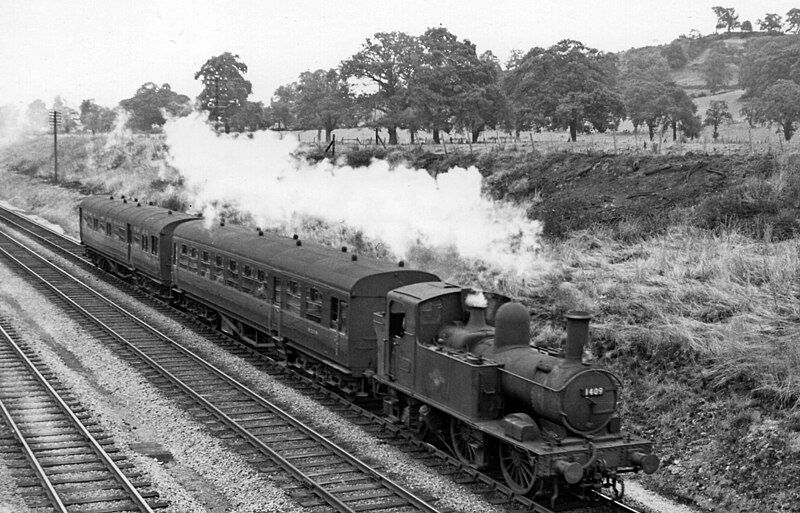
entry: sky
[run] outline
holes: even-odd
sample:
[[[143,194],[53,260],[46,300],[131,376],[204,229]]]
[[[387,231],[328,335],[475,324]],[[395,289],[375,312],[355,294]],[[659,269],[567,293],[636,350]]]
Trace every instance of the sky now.
[[[111,108],[146,82],[169,83],[173,90],[195,98],[202,88],[193,75],[208,58],[228,51],[238,55],[249,68],[247,76],[254,86],[250,100],[268,103],[276,87],[296,81],[302,71],[333,68],[360,49],[366,38],[377,32],[400,31],[417,36],[430,27],[443,26],[460,38],[475,42],[479,54],[489,49],[504,63],[514,49],[527,50],[535,46],[549,46],[567,37],[604,51],[619,51],[634,47],[666,43],[697,28],[703,34],[713,33],[716,20],[711,8],[720,0],[532,0],[496,1],[454,0],[385,2],[358,0],[209,1],[205,0],[160,1],[144,0],[67,1],[61,0],[0,0],[0,104],[26,104],[39,97],[49,105],[57,94],[73,107],[90,98]],[[769,11],[783,15],[800,2],[736,0],[723,3],[736,9],[740,20],[754,23]]]

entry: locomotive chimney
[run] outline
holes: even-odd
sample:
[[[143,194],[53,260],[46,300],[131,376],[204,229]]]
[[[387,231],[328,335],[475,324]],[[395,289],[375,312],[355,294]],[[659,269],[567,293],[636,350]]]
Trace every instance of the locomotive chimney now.
[[[581,362],[584,348],[588,341],[589,324],[591,316],[588,312],[572,310],[565,314],[567,325],[567,332],[565,354],[566,361],[574,361]]]

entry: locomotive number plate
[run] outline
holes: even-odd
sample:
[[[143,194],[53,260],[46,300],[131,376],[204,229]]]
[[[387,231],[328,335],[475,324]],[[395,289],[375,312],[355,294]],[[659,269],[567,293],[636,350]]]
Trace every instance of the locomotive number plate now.
[[[586,388],[582,389],[581,394],[584,397],[591,397],[602,396],[604,392],[604,387],[595,387],[593,388]]]

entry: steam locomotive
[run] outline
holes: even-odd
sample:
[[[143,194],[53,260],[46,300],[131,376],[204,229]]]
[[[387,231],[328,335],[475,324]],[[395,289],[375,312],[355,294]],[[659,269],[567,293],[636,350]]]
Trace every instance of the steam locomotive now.
[[[618,408],[622,382],[615,374],[581,360],[591,318],[584,312],[568,312],[565,354],[555,355],[531,346],[528,309],[498,294],[482,293],[440,281],[435,275],[393,264],[308,242],[208,220],[131,200],[106,196],[85,198],[80,205],[80,237],[88,257],[99,267],[135,282],[142,288],[176,303],[216,327],[257,347],[267,348],[288,364],[349,395],[381,398],[385,415],[422,435],[441,441],[464,463],[477,468],[499,468],[508,486],[516,493],[555,499],[567,491],[584,496],[605,486],[621,493],[621,474],[630,472],[654,473],[660,465],[650,442],[623,431]]]

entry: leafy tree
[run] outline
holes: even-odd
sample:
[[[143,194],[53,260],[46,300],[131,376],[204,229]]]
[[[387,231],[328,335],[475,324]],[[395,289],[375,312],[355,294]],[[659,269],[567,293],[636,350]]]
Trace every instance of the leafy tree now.
[[[699,137],[703,127],[702,119],[697,114],[680,120],[679,125],[680,131],[688,138],[693,140]]]
[[[208,111],[210,121],[215,122],[220,122],[224,125],[226,133],[230,131],[230,121],[236,115],[238,110],[246,106],[247,99],[252,91],[252,84],[242,76],[247,73],[247,65],[240,61],[238,55],[226,52],[220,55],[209,58],[194,75],[196,81],[199,77],[203,84],[203,89],[197,99],[201,109]]]
[[[683,46],[680,42],[674,41],[661,50],[661,54],[667,61],[670,68],[674,70],[682,68],[689,62],[685,54]]]
[[[45,102],[40,99],[36,99],[28,105],[25,116],[27,122],[31,128],[40,130],[47,129],[48,125],[48,116],[49,112],[45,103]]]
[[[758,102],[745,102],[739,113],[747,122],[750,128],[755,128],[759,122],[763,119],[763,115],[760,111],[759,107]]]
[[[794,32],[795,34],[800,33],[800,8],[793,8],[786,13],[787,32]]]
[[[741,23],[741,31],[744,32],[752,32],[753,28],[752,23],[748,20],[745,21]]]
[[[704,120],[704,125],[713,127],[713,132],[712,136],[714,140],[718,140],[718,127],[725,121],[732,121],[732,117],[728,109],[727,102],[720,100],[712,100],[709,107],[706,111],[706,116]]]
[[[721,29],[725,28],[729,34],[734,29],[740,26],[738,19],[738,15],[736,14],[734,9],[729,7],[727,8],[719,6],[711,7],[717,17],[716,29]]]
[[[93,99],[84,99],[80,106],[80,120],[85,129],[90,130],[94,136],[98,132],[107,132],[112,130],[116,115],[112,110],[95,103]]]
[[[740,65],[740,85],[746,89],[746,96],[753,97],[758,97],[770,86],[780,79],[792,80],[800,83],[800,68],[797,64],[800,60],[800,39],[792,37],[761,37],[748,42],[745,48]]]
[[[268,116],[272,125],[277,124],[278,130],[286,129],[295,126],[295,114],[297,99],[297,83],[290,84],[278,87],[273,95],[273,98],[268,109]]]
[[[757,22],[759,25],[761,31],[765,31],[771,34],[776,34],[781,32],[782,28],[782,20],[781,16],[774,13],[766,13],[764,20],[758,20]]]
[[[269,125],[266,109],[262,102],[257,102],[245,101],[229,119],[229,129],[237,132],[261,130],[268,127]]]
[[[151,82],[147,82],[138,89],[133,97],[120,101],[120,106],[130,114],[128,125],[132,130],[147,131],[151,130],[155,127],[163,126],[166,121],[162,113],[164,111],[173,116],[184,116],[189,114],[192,110],[190,97],[173,91],[167,82],[160,87]]]
[[[386,127],[389,133],[389,144],[397,144],[397,130],[403,120],[403,115],[410,106],[408,87],[416,69],[420,52],[418,39],[401,32],[375,33],[372,39],[368,37],[361,50],[341,64],[340,73],[347,80],[361,80],[364,92],[357,97],[365,109],[373,109],[381,114],[381,118],[376,120],[378,124]]]
[[[337,71],[333,69],[325,71],[321,69],[314,72],[302,72],[296,88],[296,115],[298,123],[302,126],[325,130],[325,141],[329,142],[333,130],[343,122],[348,122],[353,114],[353,99],[346,81],[342,79]]]
[[[669,78],[669,67],[665,58],[658,54],[648,51],[629,52],[622,64],[621,79],[623,89],[627,114],[636,128],[642,125],[647,126],[650,140],[654,139],[656,128],[663,123],[666,114]]]
[[[782,130],[786,141],[790,140],[796,129],[796,124],[800,118],[800,85],[792,81],[781,79],[765,90],[758,107],[761,114],[765,120],[778,123]]]
[[[451,125],[468,130],[475,142],[485,126],[496,124],[502,115],[503,98],[499,83],[501,68],[494,55],[488,52],[478,57],[475,45],[468,40],[460,41],[444,27],[429,28],[419,39],[419,59],[417,69],[409,86],[409,93],[413,109],[420,117],[420,126],[431,129],[435,143],[439,143],[439,130],[448,130]]]
[[[527,123],[544,120],[550,128],[568,128],[571,140],[576,142],[578,129],[587,121],[590,113],[595,119],[612,117],[622,114],[615,111],[622,103],[615,90],[617,70],[615,56],[586,47],[578,41],[564,40],[547,49],[537,47],[530,50],[515,69],[510,74],[507,85],[511,98],[521,107]]]
[[[701,69],[707,85],[712,93],[716,91],[727,84],[731,77],[731,73],[727,66],[727,58],[722,54],[717,51],[711,51],[706,58]]]
[[[664,126],[671,128],[672,132],[673,141],[677,140],[677,132],[679,128],[692,126],[692,120],[695,116],[697,107],[684,89],[673,82],[669,82],[665,87],[661,98],[663,122]]]

